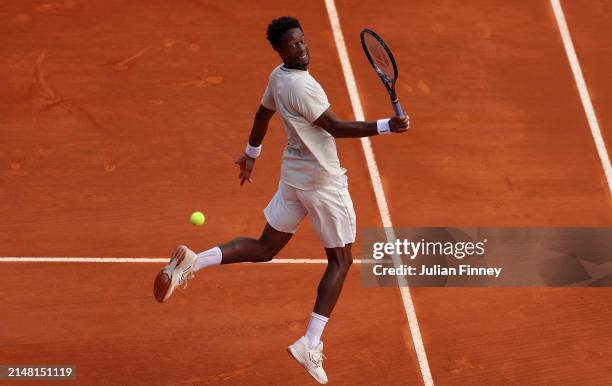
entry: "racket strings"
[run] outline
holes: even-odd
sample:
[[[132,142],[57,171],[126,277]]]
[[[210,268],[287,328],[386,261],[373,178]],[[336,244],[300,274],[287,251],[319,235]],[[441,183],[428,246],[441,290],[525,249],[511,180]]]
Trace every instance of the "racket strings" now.
[[[394,80],[396,76],[394,67],[391,59],[385,48],[381,44],[377,39],[368,34],[365,37],[365,46],[371,58],[374,63],[382,73],[386,76],[388,80]]]

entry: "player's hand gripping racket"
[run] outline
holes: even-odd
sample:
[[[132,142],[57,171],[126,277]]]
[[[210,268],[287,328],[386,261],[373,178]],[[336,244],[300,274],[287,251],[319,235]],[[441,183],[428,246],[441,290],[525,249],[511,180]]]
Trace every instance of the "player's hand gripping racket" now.
[[[398,76],[398,72],[396,63],[391,51],[381,37],[373,31],[369,29],[364,29],[361,33],[361,40],[362,46],[369,61],[378,75],[381,79],[390,97],[393,108],[396,116],[404,116],[405,114],[400,104],[395,91],[395,86]]]

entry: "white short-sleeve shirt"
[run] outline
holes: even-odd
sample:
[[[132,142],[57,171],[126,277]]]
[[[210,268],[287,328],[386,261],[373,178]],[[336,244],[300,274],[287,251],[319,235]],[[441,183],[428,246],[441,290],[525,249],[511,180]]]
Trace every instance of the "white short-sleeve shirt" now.
[[[330,106],[326,95],[320,84],[306,71],[287,68],[281,65],[273,70],[269,78],[269,82],[261,102],[264,107],[278,112],[283,122],[288,139],[283,155],[281,171],[281,180],[287,184],[302,190],[311,190],[335,182],[345,174],[346,170],[340,166],[334,137],[322,128],[313,124]]]

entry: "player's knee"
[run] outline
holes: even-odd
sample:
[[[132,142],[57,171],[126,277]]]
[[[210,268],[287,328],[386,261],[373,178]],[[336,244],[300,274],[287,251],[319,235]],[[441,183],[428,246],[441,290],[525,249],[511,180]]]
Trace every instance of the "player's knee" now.
[[[345,249],[337,248],[332,249],[334,250],[328,250],[328,258],[330,263],[335,264],[338,268],[340,272],[344,273],[348,272],[353,262],[352,254]]]
[[[342,254],[339,256],[337,256],[337,260],[339,265],[348,269],[352,265],[353,261],[352,255],[348,254]]]
[[[265,253],[260,256],[260,262],[268,262],[272,260],[276,254],[272,253]]]
[[[340,259],[339,263],[340,269],[346,272],[348,272],[353,262],[353,260],[352,256],[348,255],[350,256],[343,256],[342,259]]]
[[[279,249],[277,248],[266,246],[265,245],[261,247],[260,252],[258,255],[258,260],[261,262],[265,262],[270,261],[279,253]]]

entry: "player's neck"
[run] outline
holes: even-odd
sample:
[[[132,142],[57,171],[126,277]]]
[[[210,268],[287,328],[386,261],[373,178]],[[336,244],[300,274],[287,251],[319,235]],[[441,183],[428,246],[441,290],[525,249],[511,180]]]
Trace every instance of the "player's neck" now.
[[[303,66],[297,66],[293,65],[293,66],[286,63],[284,63],[283,66],[288,69],[294,70],[307,71],[307,67]]]

